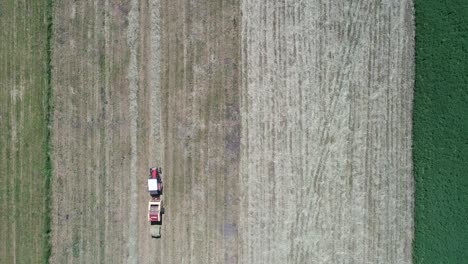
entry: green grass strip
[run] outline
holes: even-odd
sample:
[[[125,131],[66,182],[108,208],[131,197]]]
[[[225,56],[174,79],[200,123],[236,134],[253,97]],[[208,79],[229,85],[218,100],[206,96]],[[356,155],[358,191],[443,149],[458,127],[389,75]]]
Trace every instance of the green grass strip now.
[[[46,39],[45,72],[46,80],[45,78],[46,86],[45,84],[44,102],[45,130],[45,134],[43,146],[45,159],[43,172],[44,178],[44,210],[43,233],[44,238],[43,243],[43,263],[48,263],[51,255],[51,191],[52,166],[51,155],[51,133],[53,117],[52,86],[52,62],[53,12],[53,0],[46,0],[46,14],[47,32]]]
[[[468,0],[415,0],[416,22],[416,75],[415,82],[413,144],[415,187],[415,235],[413,255],[415,263],[467,263],[468,257]]]

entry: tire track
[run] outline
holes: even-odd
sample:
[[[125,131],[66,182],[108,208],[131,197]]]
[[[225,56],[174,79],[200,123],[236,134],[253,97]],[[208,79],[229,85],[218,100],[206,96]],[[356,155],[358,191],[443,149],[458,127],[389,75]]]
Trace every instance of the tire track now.
[[[160,82],[160,5],[159,1],[139,1],[140,17],[140,21],[139,28],[140,34],[138,51],[139,80],[138,105],[140,114],[139,136],[138,141],[139,151],[138,196],[138,202],[139,206],[138,215],[139,228],[138,233],[138,263],[162,263],[164,256],[161,239],[155,239],[150,236],[149,230],[150,226],[146,218],[147,210],[146,206],[149,198],[146,188],[147,184],[146,177],[149,166],[159,166],[163,167],[163,143],[160,128],[161,97]],[[166,178],[165,169],[163,168],[164,176],[162,177]],[[165,224],[162,227],[162,235],[164,232]],[[165,188],[167,188],[167,181],[165,181]]]
[[[130,129],[130,157],[129,202],[129,213],[127,251],[128,249],[127,263],[138,263],[138,200],[137,198],[140,191],[137,187],[138,168],[137,167],[138,155],[137,138],[138,126],[137,122],[138,118],[138,91],[139,87],[138,82],[137,50],[138,40],[139,13],[138,2],[137,0],[130,0],[130,11],[128,14],[127,44],[130,50],[130,58],[128,68],[128,73],[127,77],[129,84],[129,107]]]

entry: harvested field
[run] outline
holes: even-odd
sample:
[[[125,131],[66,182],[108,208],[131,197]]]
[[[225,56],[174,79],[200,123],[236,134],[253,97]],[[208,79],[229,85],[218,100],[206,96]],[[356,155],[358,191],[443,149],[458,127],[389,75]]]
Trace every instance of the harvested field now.
[[[56,3],[54,10],[54,33],[53,80],[55,108],[53,134],[53,154],[54,176],[53,186],[52,239],[53,249],[50,263],[144,263],[152,261],[157,253],[158,241],[149,239],[149,226],[146,220],[146,205],[148,198],[145,183],[148,167],[161,163],[161,150],[159,136],[159,70],[158,58],[159,28],[157,23],[159,2],[135,1],[93,1],[89,2],[61,1]]]
[[[48,258],[47,219],[47,190],[46,179],[50,179],[50,174],[47,168],[47,122],[46,117],[48,109],[46,106],[48,101],[47,54],[47,1],[36,1],[26,2],[9,0],[0,2],[0,165],[0,263],[37,263],[42,262]]]
[[[52,240],[53,246],[52,263],[76,262],[153,263],[410,263],[413,232],[413,190],[411,148],[411,128],[413,69],[413,14],[411,1],[356,1],[352,3],[311,1],[291,1],[279,3],[272,1],[136,1],[97,0],[85,3],[68,0],[56,4],[54,11],[54,36],[53,79],[55,108],[53,134],[54,181],[53,186]],[[145,182],[148,166],[163,164],[166,212],[160,240],[150,239],[146,214],[147,196]]]
[[[413,14],[411,1],[384,1],[378,4],[370,0],[350,3],[310,1],[290,1],[282,3],[250,1],[213,3],[209,1],[166,1],[161,8],[163,130],[165,146],[165,167],[170,177],[167,189],[168,214],[166,220],[163,252],[167,263],[410,263],[413,232],[413,187],[411,149],[411,130],[413,67]]]
[[[238,238],[240,189],[239,183],[240,145],[240,122],[239,71],[240,63],[239,28],[240,22],[238,1],[225,2],[221,1],[163,1],[161,5],[161,54],[162,126],[164,142],[164,166],[166,173],[165,195],[167,212],[163,229],[163,258],[165,263],[236,263],[240,242]]]
[[[257,1],[242,1],[242,69],[241,110],[242,122],[240,178],[242,187],[240,224],[239,233],[243,242],[239,259],[241,263],[411,263],[411,244],[413,236],[413,188],[411,144],[413,77],[413,14],[411,1],[349,1],[293,1],[280,5],[269,2],[259,5]]]

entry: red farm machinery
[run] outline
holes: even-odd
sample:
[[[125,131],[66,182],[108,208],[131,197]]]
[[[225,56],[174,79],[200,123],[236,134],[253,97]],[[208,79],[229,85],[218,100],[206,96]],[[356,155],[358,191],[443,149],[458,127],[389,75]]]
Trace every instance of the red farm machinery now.
[[[151,224],[150,233],[153,238],[160,238],[161,234],[162,216],[164,213],[164,209],[162,200],[163,186],[162,177],[162,172],[161,168],[152,167],[150,170],[150,175],[148,179],[148,191],[151,197],[148,204],[148,220]]]

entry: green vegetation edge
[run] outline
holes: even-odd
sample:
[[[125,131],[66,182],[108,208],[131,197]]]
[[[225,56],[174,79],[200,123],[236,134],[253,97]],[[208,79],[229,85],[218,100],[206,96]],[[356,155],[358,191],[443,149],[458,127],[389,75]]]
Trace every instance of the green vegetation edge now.
[[[50,259],[52,249],[50,236],[51,230],[51,188],[52,172],[51,149],[51,134],[53,117],[52,88],[52,59],[53,15],[53,0],[46,0],[46,5],[45,16],[47,28],[45,62],[45,81],[44,104],[45,130],[44,134],[45,134],[43,146],[44,156],[44,167],[43,171],[44,179],[44,206],[43,237],[44,235],[43,244],[43,263],[49,263],[49,257]]]
[[[416,62],[413,125],[413,151],[415,186],[415,238],[413,242],[413,263],[466,263],[468,256],[468,107],[468,1],[462,0],[441,1],[437,0],[415,0],[416,44]]]

